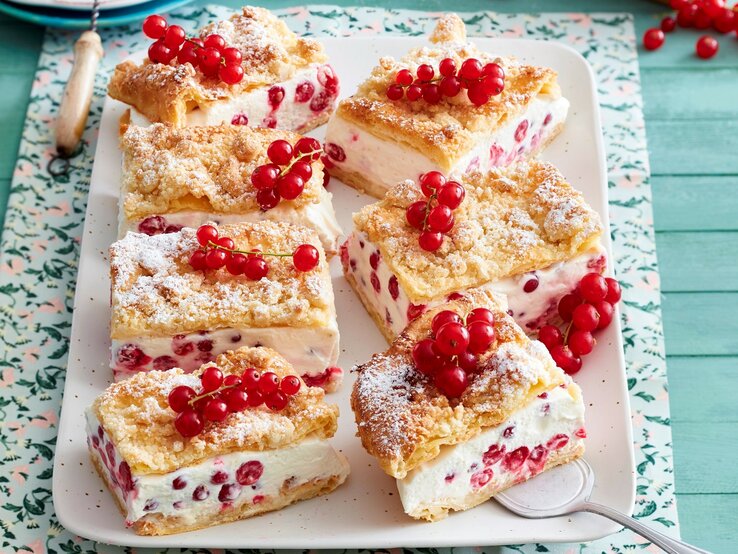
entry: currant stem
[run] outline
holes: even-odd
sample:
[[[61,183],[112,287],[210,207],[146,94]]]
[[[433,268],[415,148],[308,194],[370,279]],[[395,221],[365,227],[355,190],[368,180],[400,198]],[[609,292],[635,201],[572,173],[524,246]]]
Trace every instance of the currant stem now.
[[[239,253],[247,255],[254,255],[280,257],[290,257],[294,255],[291,253],[283,253],[265,252],[257,250],[250,250],[228,249],[211,241],[209,241],[208,247],[211,247],[217,250],[222,250],[226,252],[235,253]]]
[[[233,385],[224,385],[215,390],[205,393],[198,395],[194,397],[188,401],[188,405],[192,407],[195,403],[204,398],[210,397],[229,389],[237,388],[240,384],[235,384]]]
[[[432,201],[437,198],[437,190],[433,188],[434,192],[433,193],[426,203],[424,219],[423,220],[423,231],[427,231],[427,221],[428,219]]]
[[[313,150],[309,152],[301,153],[296,157],[293,157],[287,165],[280,171],[279,176],[284,176],[293,166],[296,162],[301,160],[306,157],[312,157],[314,154],[322,152],[321,150]]]

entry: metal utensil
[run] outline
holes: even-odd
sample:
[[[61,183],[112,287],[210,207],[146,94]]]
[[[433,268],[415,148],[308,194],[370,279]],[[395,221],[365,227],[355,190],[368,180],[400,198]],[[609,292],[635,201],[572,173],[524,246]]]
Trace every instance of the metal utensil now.
[[[639,534],[670,554],[711,554],[706,551],[667,536],[620,512],[606,506],[594,503],[589,500],[594,486],[594,473],[590,465],[583,458],[543,473],[528,481],[515,486],[493,498],[510,511],[525,518],[539,519],[566,515],[578,512],[590,512],[606,517]]]
[[[100,35],[96,32],[99,13],[99,0],[94,0],[91,17],[90,29],[82,34],[75,44],[74,51],[74,61],[69,80],[65,88],[57,121],[56,134],[56,146],[60,156],[71,156],[76,150],[84,130],[88,115],[92,98],[95,77],[103,52]]]

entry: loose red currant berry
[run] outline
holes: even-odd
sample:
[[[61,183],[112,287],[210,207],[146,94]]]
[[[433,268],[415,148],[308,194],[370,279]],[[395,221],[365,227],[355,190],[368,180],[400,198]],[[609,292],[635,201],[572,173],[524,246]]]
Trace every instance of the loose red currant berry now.
[[[422,229],[425,220],[427,204],[423,201],[417,201],[410,205],[406,210],[406,220],[411,227],[418,229]]]
[[[211,392],[217,389],[222,385],[224,378],[222,371],[218,367],[211,366],[204,370],[200,377],[204,392]]]
[[[265,405],[271,410],[277,412],[283,410],[287,405],[289,401],[288,397],[280,391],[275,391],[267,396],[265,401]]]
[[[562,344],[563,338],[561,331],[556,327],[552,325],[545,325],[538,330],[538,340],[544,344],[550,351],[553,346],[558,344]]]
[[[463,369],[455,365],[447,365],[441,369],[435,374],[434,383],[441,393],[450,398],[457,398],[461,396],[468,386],[468,378]]]
[[[212,34],[207,36],[204,40],[204,44],[205,48],[213,48],[218,51],[219,54],[225,49],[226,43],[225,39],[220,35],[216,34]]]
[[[495,340],[495,330],[494,326],[486,322],[480,321],[476,321],[468,324],[467,328],[469,333],[469,339],[468,350],[474,354],[480,354],[486,351]]]
[[[271,394],[278,390],[280,383],[280,378],[273,372],[266,372],[261,375],[259,382],[258,389],[265,396]]]
[[[267,156],[274,164],[282,166],[288,164],[292,158],[293,154],[293,146],[286,140],[279,139],[272,142],[267,149]]]
[[[562,344],[558,345],[554,345],[551,350],[550,353],[557,366],[561,368],[566,373],[570,375],[574,374],[581,369],[582,362],[580,357],[574,355],[568,346]]]
[[[280,390],[285,394],[289,396],[294,396],[300,389],[301,385],[301,381],[297,376],[293,375],[288,375],[281,380],[280,386]]]
[[[173,25],[167,28],[162,38],[163,38],[164,43],[168,48],[178,50],[180,46],[184,43],[186,37],[185,32],[183,28],[177,25]]]
[[[643,37],[643,43],[644,47],[648,50],[655,50],[659,48],[663,45],[665,38],[662,29],[652,28],[646,31]]]
[[[189,262],[192,268],[196,270],[203,270],[207,268],[206,257],[206,252],[202,250],[197,250],[193,252],[189,259]]]
[[[609,302],[605,300],[593,304],[594,307],[599,315],[599,320],[597,329],[604,329],[608,327],[612,321],[614,314],[614,309],[613,305]]]
[[[257,191],[256,200],[261,210],[266,211],[275,207],[279,204],[280,198],[277,187],[265,189]]]
[[[211,243],[216,243],[218,239],[219,235],[217,228],[211,225],[202,225],[197,229],[196,233],[196,237],[198,241],[201,246],[206,247]]]
[[[233,275],[240,275],[244,273],[244,267],[247,261],[246,256],[240,253],[234,253],[231,257],[226,263],[226,267],[227,271]]]
[[[489,95],[484,89],[484,85],[480,82],[473,82],[469,87],[467,93],[469,99],[472,104],[478,107],[486,104],[489,100]]]
[[[446,180],[442,173],[438,171],[429,171],[421,176],[419,180],[423,194],[428,197],[430,197],[440,189],[446,182]]]
[[[218,75],[221,80],[222,81],[227,84],[232,85],[239,83],[243,79],[244,73],[243,67],[239,64],[229,64],[220,67]]]
[[[435,346],[440,353],[449,356],[457,355],[466,350],[469,346],[470,335],[469,330],[459,323],[455,323],[451,322],[444,325],[436,331],[436,339]]]
[[[227,250],[235,250],[235,243],[231,238],[227,237],[220,237],[214,242],[219,246]]]
[[[310,137],[303,137],[295,143],[293,150],[293,154],[295,157],[300,156],[304,156],[303,160],[312,160],[314,161],[320,158],[323,149],[320,143],[317,139]]]
[[[456,312],[449,310],[443,310],[435,315],[432,320],[431,325],[432,332],[435,333],[443,326],[448,323],[454,323],[461,324],[463,323],[462,319]]]
[[[159,15],[149,15],[144,21],[142,27],[143,32],[147,37],[155,40],[161,38],[165,35],[167,28],[167,24],[165,18]]]
[[[289,172],[278,179],[277,186],[280,197],[288,200],[292,200],[298,197],[303,192],[305,184],[302,178],[296,173],[291,170]]]
[[[229,391],[226,397],[226,400],[228,411],[233,412],[240,412],[246,409],[249,405],[247,392],[243,390],[238,389]]]
[[[319,264],[319,253],[316,247],[310,244],[304,244],[297,247],[293,254],[293,264],[298,271],[306,272],[314,269]]]
[[[206,403],[203,411],[203,415],[206,421],[218,422],[224,420],[228,414],[228,407],[225,401],[218,399],[213,399]]]
[[[592,350],[594,346],[594,339],[591,333],[587,331],[577,330],[573,330],[570,334],[568,338],[567,344],[572,353],[576,356],[583,356],[589,354]]]
[[[313,173],[311,164],[306,161],[300,160],[295,162],[294,162],[290,170],[290,173],[293,173],[299,176],[305,183],[309,181]]]
[[[439,249],[443,242],[443,234],[438,232],[424,231],[419,235],[419,245],[422,249],[426,251],[433,252]]]
[[[676,27],[676,20],[672,17],[666,17],[661,20],[660,26],[661,30],[665,33],[669,33],[674,31]]]
[[[269,271],[268,265],[264,259],[260,257],[248,257],[246,262],[243,267],[243,274],[250,280],[257,281],[265,277]]]
[[[424,339],[415,344],[412,351],[413,360],[418,370],[423,373],[430,375],[438,369],[439,369],[442,363],[442,359],[436,352],[434,347],[435,341],[429,338],[428,339]]]
[[[425,84],[422,88],[422,92],[423,98],[428,104],[435,105],[439,103],[442,99],[442,95],[439,86],[435,84]]]
[[[427,82],[432,80],[435,74],[433,67],[427,64],[421,64],[417,69],[416,73],[419,80]]]
[[[186,438],[198,435],[204,429],[204,423],[200,415],[194,409],[187,409],[179,414],[176,418],[174,422],[175,427],[180,434]]]
[[[160,40],[150,45],[148,52],[148,56],[151,61],[155,63],[167,64],[174,58],[174,52],[163,43],[160,38]]]
[[[222,268],[226,263],[228,258],[228,254],[224,251],[220,250],[209,250],[205,255],[205,263],[208,268],[216,270]]]
[[[280,172],[280,168],[274,164],[267,164],[256,167],[250,178],[252,185],[259,190],[270,189],[274,187]]]
[[[481,87],[484,93],[490,96],[496,96],[502,93],[504,89],[505,85],[504,80],[498,77],[494,76],[486,76],[481,82]]]
[[[420,86],[416,85],[410,85],[406,91],[406,95],[409,101],[416,101],[421,98],[423,94],[423,90]]]
[[[486,64],[483,68],[482,75],[486,77],[491,77],[498,78],[503,80],[503,88],[504,86],[505,72],[503,68],[499,65],[495,63],[491,62]]]
[[[479,60],[473,58],[469,58],[462,63],[459,73],[460,77],[467,80],[474,80],[479,79],[482,74],[483,67]]]
[[[400,100],[404,95],[404,90],[402,86],[398,85],[392,85],[388,87],[386,93],[387,97],[391,100]]]
[[[608,287],[608,291],[605,300],[612,304],[616,304],[620,301],[622,294],[621,287],[619,283],[616,279],[607,277],[606,280]]]
[[[454,217],[451,208],[445,205],[438,205],[430,210],[427,223],[430,230],[443,233],[446,233],[452,229],[454,224]]]
[[[168,404],[175,412],[180,413],[186,410],[189,406],[189,401],[196,396],[196,392],[189,386],[182,385],[174,388],[168,395]]]
[[[402,69],[397,72],[395,80],[397,84],[404,86],[408,86],[412,84],[414,79],[412,73],[407,69]]]
[[[457,360],[459,365],[464,371],[469,372],[475,372],[479,369],[478,366],[478,357],[474,354],[468,351],[462,353],[457,356]]]
[[[465,190],[463,186],[457,182],[453,181],[449,181],[441,187],[438,193],[438,200],[439,204],[446,206],[453,210],[457,208],[465,198]]]
[[[449,76],[442,79],[439,84],[439,89],[442,95],[446,97],[454,97],[460,93],[461,89],[461,84],[459,80],[454,76]]]
[[[494,325],[494,314],[491,310],[484,308],[476,308],[470,312],[467,316],[466,321],[467,325],[477,321],[482,321]]]
[[[599,321],[599,315],[596,309],[590,304],[581,304],[575,308],[572,313],[572,322],[575,328],[584,331],[593,331],[597,328]]]
[[[592,303],[603,300],[605,299],[608,291],[608,285],[606,280],[598,273],[587,273],[580,281],[579,286],[579,295],[586,301]]]
[[[575,308],[581,304],[582,302],[578,295],[574,293],[570,293],[561,298],[558,305],[558,312],[562,320],[569,322],[572,318],[572,314]]]
[[[439,67],[439,72],[443,77],[449,77],[455,75],[456,71],[456,63],[453,59],[449,58],[445,58],[440,61]]]
[[[227,65],[240,65],[242,62],[242,56],[241,51],[237,48],[233,47],[229,47],[224,49],[221,54],[226,66]]]
[[[250,391],[257,389],[260,379],[261,375],[259,371],[254,368],[247,368],[241,376],[242,386],[245,390]]]
[[[697,56],[703,59],[709,59],[716,55],[719,49],[719,44],[716,39],[708,35],[703,35],[696,41],[696,52]]]

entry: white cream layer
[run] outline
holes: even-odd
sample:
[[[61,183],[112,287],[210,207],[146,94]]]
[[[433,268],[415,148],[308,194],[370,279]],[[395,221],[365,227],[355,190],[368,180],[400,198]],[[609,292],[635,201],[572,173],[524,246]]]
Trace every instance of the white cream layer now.
[[[222,329],[179,335],[172,337],[137,337],[124,340],[112,340],[111,355],[111,363],[116,381],[124,379],[138,372],[179,367],[187,371],[193,371],[203,364],[213,360],[219,354],[245,346],[264,346],[274,349],[287,359],[300,375],[319,376],[328,368],[336,364],[339,353],[339,334],[336,322],[334,318],[329,326],[320,328],[268,327],[264,328]],[[129,345],[137,346],[147,358],[147,363],[132,367],[131,364],[120,363],[119,349]]]
[[[113,491],[127,510],[126,522],[129,526],[149,513],[182,518],[181,525],[191,524],[206,514],[234,508],[245,503],[257,504],[265,502],[272,503],[280,496],[290,494],[291,490],[314,480],[339,476],[341,483],[349,473],[348,461],[325,440],[309,437],[293,445],[275,450],[235,452],[207,459],[197,464],[168,473],[143,475],[131,473],[133,490],[125,490],[125,486],[113,486]],[[123,481],[119,467],[123,461],[104,430],[100,439],[99,431],[100,425],[93,412],[89,409],[86,413],[88,442],[91,454],[97,457],[110,476],[114,475],[113,483]],[[100,448],[93,446],[93,437],[97,437]],[[108,451],[113,452],[114,458],[111,463]]]
[[[584,406],[580,395],[573,396],[567,388],[556,387],[517,412],[503,424],[487,429],[466,443],[443,447],[438,456],[414,469],[403,479],[397,481],[400,498],[407,513],[417,516],[425,512],[440,514],[449,509],[462,509],[476,503],[474,499],[489,492],[489,496],[511,485],[527,479],[542,471],[549,453],[584,441]]]
[[[333,155],[330,160],[344,171],[359,173],[370,182],[386,189],[406,179],[417,179],[421,174],[433,170],[448,173],[422,153],[405,145],[376,137],[367,128],[358,126],[334,114],[329,122],[326,135],[327,152],[331,153],[331,143],[341,148],[346,159],[340,161]],[[492,167],[508,165],[525,156],[545,142],[556,127],[565,121],[570,103],[563,97],[538,96],[531,101],[525,113],[500,127],[493,133],[478,133],[477,146],[455,163],[448,174],[458,176],[475,169],[483,171]],[[524,132],[516,132],[522,124],[527,121],[527,127]]]
[[[206,126],[228,124],[248,125],[255,127],[275,128],[300,132],[309,126],[315,119],[333,111],[339,90],[327,90],[320,82],[319,73],[324,64],[312,64],[306,68],[298,71],[291,79],[272,85],[261,87],[227,100],[215,101],[204,108],[196,108],[187,114],[186,126]],[[282,102],[275,107],[269,103],[269,90],[274,86],[282,87],[285,93]],[[150,121],[141,113],[131,107],[131,121],[134,125],[143,126],[149,125]],[[312,89],[313,93],[304,101],[299,101],[302,97],[296,96],[298,87]]]
[[[506,295],[510,313],[521,327],[532,331],[542,324],[541,320],[553,307],[560,297],[574,289],[582,276],[591,271],[603,271],[605,263],[605,250],[599,243],[594,249],[566,261],[554,264],[544,269],[531,272],[484,284],[477,288],[487,288]],[[423,306],[416,306],[411,303],[406,293],[388,266],[382,259],[378,249],[364,233],[355,232],[350,235],[345,244],[346,250],[341,252],[342,262],[363,292],[366,300],[378,314],[384,317],[385,322],[395,335],[399,334],[411,320],[413,314],[418,315],[423,311],[447,301],[446,297],[437,298]],[[536,289],[526,292],[526,284],[530,281],[537,281]]]

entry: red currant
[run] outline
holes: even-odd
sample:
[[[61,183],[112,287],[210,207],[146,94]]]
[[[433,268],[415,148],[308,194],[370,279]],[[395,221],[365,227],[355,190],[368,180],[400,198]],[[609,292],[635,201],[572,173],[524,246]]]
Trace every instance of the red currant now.
[[[409,101],[416,101],[421,98],[423,94],[423,90],[420,86],[416,85],[410,85],[406,91],[406,95]]]
[[[217,228],[211,225],[202,225],[197,229],[196,234],[197,239],[200,245],[204,247],[208,247],[211,242],[215,244],[218,239],[219,235]]]
[[[454,224],[454,217],[451,208],[445,205],[438,205],[430,210],[427,223],[430,230],[445,233],[451,230]]]
[[[267,396],[265,401],[265,405],[271,410],[277,412],[283,410],[287,405],[289,400],[286,395],[279,391],[275,391]]]
[[[538,330],[538,340],[544,344],[549,350],[555,345],[562,343],[563,339],[562,333],[556,326],[550,325],[545,325]]]
[[[449,58],[445,58],[440,61],[439,67],[439,72],[443,77],[449,77],[455,75],[456,71],[456,63],[453,59]]]
[[[452,210],[457,209],[465,197],[465,189],[461,184],[455,181],[449,181],[441,187],[438,193],[438,200],[439,204],[447,206]]]
[[[221,36],[217,34],[211,34],[204,39],[204,48],[212,48],[216,50],[219,54],[225,49],[226,43],[225,39]]]
[[[233,240],[231,238],[227,237],[219,237],[215,242],[217,245],[225,249],[230,250],[234,250],[235,248],[235,244]]]
[[[290,173],[293,173],[299,176],[305,183],[311,179],[313,172],[311,164],[306,161],[300,160],[295,162],[294,162],[290,170]]]
[[[225,83],[231,85],[237,84],[243,79],[244,73],[243,67],[239,64],[228,64],[219,68],[218,77]]]
[[[690,2],[692,0],[670,0],[669,4],[672,10],[679,10]]]
[[[504,91],[505,84],[503,79],[495,76],[490,75],[485,77],[481,82],[481,87],[484,93],[490,96],[496,96],[502,93],[503,89]]]
[[[148,50],[148,56],[151,61],[155,63],[168,64],[173,58],[175,53],[163,43],[160,38],[160,40],[151,44]]]
[[[454,97],[460,93],[461,89],[461,84],[459,80],[454,76],[449,76],[442,79],[439,84],[439,89],[442,95],[448,97]]]
[[[608,287],[607,294],[605,300],[612,304],[616,304],[620,301],[622,294],[621,287],[619,283],[616,279],[607,277],[606,280]]]
[[[476,321],[468,324],[467,328],[469,333],[469,339],[468,350],[474,354],[480,354],[486,351],[495,340],[495,327],[489,323],[482,321]]]
[[[189,401],[196,396],[196,392],[189,386],[182,385],[174,388],[168,395],[168,404],[175,412],[179,413],[185,411],[189,406]]]
[[[574,309],[572,313],[572,322],[575,328],[584,331],[593,331],[597,328],[599,321],[599,315],[596,309],[590,304],[581,304]]]
[[[452,323],[462,324],[462,319],[456,312],[449,310],[443,310],[435,315],[432,320],[431,325],[431,329],[433,333],[437,333],[439,329],[443,326],[448,323]]]
[[[397,72],[395,80],[397,84],[404,86],[408,86],[412,84],[414,80],[413,76],[410,70],[406,69],[402,69]]]
[[[418,67],[416,72],[417,76],[420,81],[431,81],[435,74],[433,67],[427,64],[423,64]]]
[[[177,55],[177,59],[180,64],[189,63],[196,67],[198,63],[198,58],[197,49],[198,47],[189,42],[186,42],[179,51]]]
[[[147,37],[155,40],[163,37],[167,30],[167,24],[165,18],[159,15],[149,15],[144,21],[142,27],[143,32]]]
[[[470,312],[467,316],[466,320],[467,326],[474,322],[479,321],[485,322],[493,326],[495,318],[494,319],[494,314],[491,310],[484,308],[476,308]]]
[[[189,262],[192,268],[196,270],[203,270],[207,268],[205,257],[206,257],[206,252],[202,250],[197,250],[193,252],[189,259]]]
[[[579,295],[586,301],[592,303],[605,299],[608,291],[608,285],[606,280],[598,273],[587,273],[580,281],[579,286]]]
[[[696,41],[696,52],[697,56],[703,59],[709,59],[716,55],[719,49],[719,43],[715,38],[708,35],[703,35]]]
[[[280,139],[272,142],[267,149],[267,156],[275,165],[287,165],[293,157],[293,147],[288,141]]]
[[[424,223],[427,205],[425,201],[417,201],[409,206],[406,210],[406,218],[409,225],[417,229],[422,229]]]
[[[280,197],[288,200],[292,200],[298,197],[303,192],[305,184],[303,179],[296,173],[291,171],[278,179],[277,186]]]
[[[260,379],[261,375],[259,371],[254,368],[247,368],[241,376],[242,386],[245,390],[250,391],[257,389]]]
[[[665,39],[664,32],[660,29],[655,28],[651,28],[646,31],[643,37],[643,43],[644,47],[648,50],[655,50],[659,48],[663,45]]]
[[[466,350],[469,346],[470,334],[468,330],[462,324],[451,322],[440,327],[436,333],[436,339],[435,346],[440,353],[449,356],[457,355]]]
[[[266,211],[275,207],[279,204],[280,198],[277,187],[265,189],[257,191],[256,200],[261,210]]]
[[[468,386],[468,378],[463,369],[455,365],[447,365],[441,369],[435,374],[434,383],[441,393],[450,398],[457,398],[461,396]]]
[[[239,376],[231,374],[224,377],[223,385],[229,387],[236,387],[241,385],[241,379]]]
[[[582,362],[580,357],[574,355],[568,346],[562,344],[560,345],[554,345],[551,350],[550,353],[557,366],[561,368],[566,373],[570,375],[574,374],[581,369]]]
[[[676,20],[672,17],[666,17],[661,20],[660,26],[661,30],[665,33],[669,33],[674,31],[676,27]]]
[[[225,65],[241,65],[242,61],[242,56],[241,51],[237,48],[233,47],[229,47],[224,49],[221,53]]]
[[[203,415],[206,420],[216,422],[224,420],[228,414],[228,407],[225,401],[218,399],[212,399],[204,406]]]
[[[216,390],[222,385],[224,378],[222,371],[216,367],[212,366],[205,369],[200,377],[202,386],[204,392],[211,392]]]
[[[446,183],[446,180],[442,173],[438,171],[429,171],[421,176],[420,179],[421,190],[425,196],[430,197],[436,192]]]
[[[274,187],[280,172],[280,168],[274,164],[267,164],[256,167],[250,178],[252,185],[259,190],[270,189]]]
[[[261,375],[259,382],[258,389],[263,395],[267,396],[277,391],[279,387],[280,383],[280,378],[273,372],[266,372]]]
[[[210,269],[219,269],[223,267],[226,263],[229,257],[228,253],[222,250],[209,250],[205,255],[205,262],[206,266]]]
[[[239,412],[245,410],[249,405],[247,392],[243,390],[237,389],[229,391],[226,397],[227,408],[231,412]]]
[[[319,264],[319,253],[316,247],[310,244],[304,244],[297,247],[293,254],[293,264],[298,271],[307,272],[313,270]]]
[[[470,80],[474,80],[479,79],[482,74],[483,67],[479,60],[473,58],[469,58],[463,62],[460,69],[459,74],[463,79]]]
[[[474,105],[478,107],[486,104],[489,100],[489,94],[485,90],[483,84],[479,82],[473,82],[469,87],[467,94],[469,99]]]
[[[387,97],[391,100],[400,100],[404,95],[404,90],[402,86],[398,85],[392,85],[388,87],[386,93]]]
[[[495,63],[491,62],[486,64],[483,68],[482,75],[486,77],[492,77],[497,78],[503,81],[503,88],[504,86],[505,72],[503,68],[499,65]]]
[[[438,232],[427,231],[423,231],[419,237],[419,245],[422,249],[426,251],[433,252],[439,249],[442,244],[443,240],[443,234]]]
[[[264,396],[259,390],[248,391],[248,401],[250,407],[258,407],[264,403]]]
[[[581,300],[578,295],[574,293],[570,293],[561,298],[558,305],[558,312],[562,320],[569,322],[572,318],[572,314],[575,308],[581,304]]]
[[[320,143],[317,139],[310,137],[301,137],[295,144],[293,150],[295,156],[299,155],[302,156],[306,156],[303,159],[315,161],[320,158],[323,149]]]
[[[700,8],[695,4],[689,3],[685,3],[679,10],[677,14],[677,22],[679,26],[685,28],[690,27],[694,24],[696,16]]]
[[[599,320],[597,329],[603,329],[608,327],[612,321],[614,314],[614,308],[612,304],[606,301],[601,301],[594,304],[593,305],[599,315]]]
[[[591,333],[587,331],[577,330],[573,330],[570,334],[568,338],[567,344],[572,353],[576,356],[583,356],[589,354],[592,350],[594,346],[594,339]]]
[[[177,25],[173,25],[167,28],[162,38],[165,45],[169,48],[173,49],[178,50],[180,46],[184,43],[186,36],[183,28]]]
[[[204,423],[200,415],[194,409],[188,409],[178,414],[174,422],[175,427],[182,436],[187,438],[198,435],[204,429]]]
[[[210,47],[205,47],[198,50],[199,63],[202,70],[206,72],[212,72],[213,70],[217,71],[220,66],[220,54],[217,49]]]
[[[462,353],[457,356],[457,360],[459,365],[464,371],[469,372],[476,372],[478,369],[478,357],[474,354],[468,351]]]
[[[721,13],[717,16],[713,22],[713,26],[719,33],[728,33],[737,29],[738,21],[738,15],[732,9],[724,8]]]
[[[269,269],[268,265],[264,259],[260,257],[248,257],[243,267],[243,273],[249,280],[258,281],[267,275]]]
[[[293,375],[288,375],[281,380],[280,386],[280,390],[285,394],[290,396],[294,396],[300,389],[301,385],[301,381],[297,376]]]
[[[429,339],[424,339],[415,344],[412,351],[412,358],[418,370],[423,373],[430,375],[440,367],[442,360],[436,352],[434,347],[435,341],[428,338]]]
[[[694,21],[694,27],[701,30],[708,29],[712,23],[712,19],[708,13],[703,9],[699,9],[696,14]]]
[[[227,271],[233,275],[240,275],[244,273],[244,268],[247,261],[246,256],[240,253],[234,253],[231,257],[226,263],[226,267]]]
[[[442,99],[442,95],[439,86],[435,84],[425,84],[422,88],[422,92],[423,98],[428,104],[435,105],[439,103]]]

